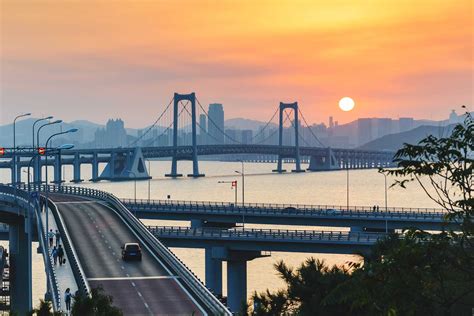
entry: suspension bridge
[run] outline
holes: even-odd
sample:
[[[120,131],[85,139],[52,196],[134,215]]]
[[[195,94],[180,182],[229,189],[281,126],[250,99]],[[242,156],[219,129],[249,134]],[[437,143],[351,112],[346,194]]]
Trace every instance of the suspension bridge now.
[[[188,94],[175,94],[171,100],[148,128],[131,142],[126,148],[107,148],[64,150],[57,150],[49,154],[50,159],[38,155],[36,148],[22,148],[15,151],[7,149],[0,159],[0,169],[10,170],[11,183],[21,182],[22,168],[33,168],[34,183],[43,182],[42,169],[46,165],[53,166],[54,183],[62,182],[62,165],[71,165],[73,169],[73,182],[78,183],[84,180],[81,174],[81,165],[90,163],[92,172],[90,180],[95,181],[106,180],[117,181],[150,178],[144,160],[158,158],[171,158],[171,171],[165,175],[174,178],[182,176],[178,169],[178,161],[187,160],[192,161],[193,169],[188,176],[195,177],[205,176],[199,170],[199,156],[214,156],[259,155],[263,157],[273,157],[277,162],[274,172],[282,173],[286,171],[283,167],[283,162],[293,162],[295,166],[292,172],[304,172],[302,165],[302,157],[309,162],[308,170],[313,171],[388,167],[393,164],[393,152],[334,148],[326,146],[318,137],[313,127],[309,125],[297,102],[291,103],[280,103],[264,126],[257,131],[251,138],[244,141],[226,131],[222,122],[216,122],[216,118],[208,113],[194,93]],[[107,164],[100,174],[99,164]]]

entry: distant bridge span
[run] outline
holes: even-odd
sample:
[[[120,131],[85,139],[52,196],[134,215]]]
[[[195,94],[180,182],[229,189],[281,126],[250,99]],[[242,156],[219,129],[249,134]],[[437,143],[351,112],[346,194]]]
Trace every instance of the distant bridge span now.
[[[145,179],[149,178],[143,159],[166,158],[171,157],[176,160],[194,160],[194,146],[164,146],[162,147],[140,147],[64,150],[57,152],[48,160],[47,164],[54,167],[54,181],[58,182],[62,180],[61,165],[72,165],[74,169],[74,176],[73,183],[82,181],[80,168],[81,164],[92,164],[92,181],[109,180]],[[375,168],[392,166],[394,152],[351,149],[312,147],[299,147],[299,156],[311,158],[308,170],[312,171]],[[297,148],[293,146],[241,144],[230,144],[226,145],[197,145],[197,156],[236,155],[243,155],[247,154],[293,159]],[[41,170],[37,167],[38,163],[29,164],[31,157],[37,153],[33,149],[23,149],[17,152],[17,179],[21,179],[21,169],[30,166],[34,168],[35,183],[41,176]],[[13,170],[12,153],[8,150],[0,160],[0,168]],[[107,163],[106,169],[99,175],[98,163]],[[43,156],[40,162],[41,166],[45,166],[46,162]],[[203,176],[198,173],[194,172],[188,176]],[[175,177],[181,175],[175,172],[169,175]],[[281,172],[285,171],[279,168],[275,171]]]

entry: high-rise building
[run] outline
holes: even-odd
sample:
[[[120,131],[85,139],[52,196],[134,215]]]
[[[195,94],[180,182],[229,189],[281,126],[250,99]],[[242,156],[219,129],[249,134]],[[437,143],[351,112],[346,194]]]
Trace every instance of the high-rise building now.
[[[332,116],[330,116],[329,119],[329,128],[333,128],[334,126],[334,121]]]
[[[109,119],[106,124],[105,129],[100,129],[96,130],[95,135],[95,143],[98,148],[104,148],[125,147],[127,144],[127,135],[124,126],[124,122],[120,119],[115,120],[113,119]]]
[[[414,125],[414,119],[412,118],[400,118],[399,121],[399,132],[404,132],[413,129]]]
[[[390,118],[379,118],[381,119],[377,119],[377,137],[381,137],[392,133],[392,119]]]
[[[370,118],[359,118],[357,121],[358,141],[358,145],[362,145],[372,140],[373,136],[372,135],[372,119]]]
[[[208,113],[209,117],[208,126],[208,134],[211,136],[208,143],[215,144],[224,144],[224,112],[222,104],[216,103],[212,103],[214,104],[209,104],[209,108]]]
[[[199,126],[198,128],[199,132],[198,143],[203,144],[203,145],[207,144],[207,123],[207,119],[205,114],[200,114],[199,119]]]
[[[252,142],[253,135],[253,131],[251,130],[242,130],[241,133],[241,142],[244,144],[251,144]]]

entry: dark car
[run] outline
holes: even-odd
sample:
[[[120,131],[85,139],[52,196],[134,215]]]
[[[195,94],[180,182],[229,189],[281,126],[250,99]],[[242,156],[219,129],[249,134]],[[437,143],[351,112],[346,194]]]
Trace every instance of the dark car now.
[[[140,261],[141,261],[142,257],[142,253],[141,248],[138,243],[126,243],[121,247],[122,249],[122,259],[125,261],[131,259],[136,259]]]

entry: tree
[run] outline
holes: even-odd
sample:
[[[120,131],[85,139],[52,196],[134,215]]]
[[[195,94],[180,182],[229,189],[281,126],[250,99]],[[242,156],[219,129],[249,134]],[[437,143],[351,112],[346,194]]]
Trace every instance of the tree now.
[[[408,182],[417,182],[427,195],[431,199],[441,207],[448,211],[447,220],[461,221],[463,232],[467,238],[474,233],[474,198],[473,194],[474,186],[474,122],[470,113],[466,113],[464,123],[455,125],[450,136],[438,138],[431,135],[422,140],[417,145],[406,144],[395,154],[394,161],[399,167],[392,170],[381,170],[386,174],[399,177],[392,186],[400,186],[405,188]]]
[[[105,294],[103,289],[100,287],[91,289],[91,296],[79,295],[74,297],[74,303],[71,310],[72,315],[83,316],[118,316],[122,315],[121,310],[116,307],[112,305],[114,299],[110,296]]]
[[[378,241],[370,254],[362,257],[362,261],[349,264],[349,270],[342,268],[328,268],[321,262],[307,261],[295,273],[281,262],[276,267],[288,288],[274,294],[268,292],[253,296],[254,302],[261,302],[253,312],[259,315],[291,314],[302,315],[385,315],[389,316],[404,315],[470,315],[474,306],[474,274],[473,219],[474,215],[473,182],[474,124],[471,114],[466,113],[464,122],[455,126],[447,137],[439,137],[429,136],[415,145],[406,144],[396,153],[395,158],[398,168],[380,171],[398,178],[393,185],[406,188],[409,182],[417,182],[430,198],[447,211],[446,220],[459,224],[458,229],[448,225],[448,230],[433,234],[412,228],[401,234],[392,234]]]
[[[300,267],[295,270],[289,267],[281,261],[274,265],[281,278],[286,282],[287,290],[282,290],[272,293],[268,290],[264,293],[259,294],[255,293],[252,298],[254,307],[253,315],[281,315],[286,314],[309,315],[357,315],[356,311],[351,309],[350,304],[322,304],[325,298],[340,284],[350,278],[349,270],[344,267],[328,267],[324,261],[308,258]]]
[[[38,307],[32,310],[31,315],[42,316],[60,316],[64,314],[61,312],[53,312],[52,310],[52,306],[50,301],[47,301],[40,299],[40,303]]]

